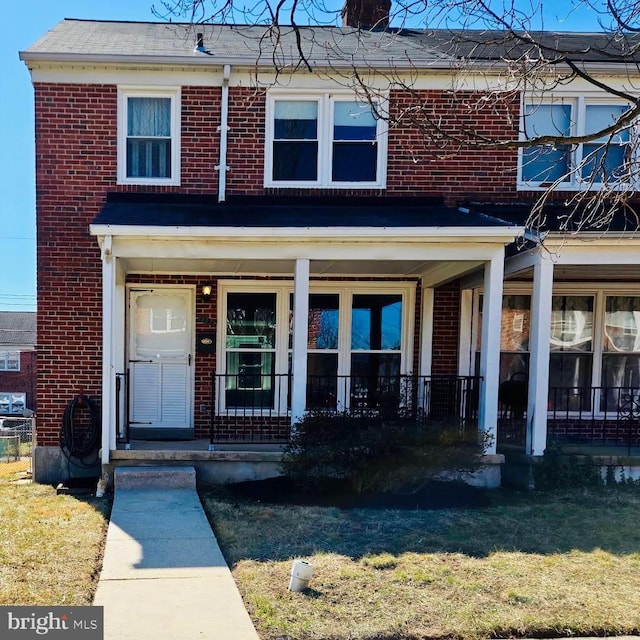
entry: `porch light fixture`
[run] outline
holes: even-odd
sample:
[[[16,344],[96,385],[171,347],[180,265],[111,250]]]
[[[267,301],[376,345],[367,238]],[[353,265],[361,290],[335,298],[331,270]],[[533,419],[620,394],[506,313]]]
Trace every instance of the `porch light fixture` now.
[[[211,298],[212,290],[212,286],[210,285],[203,285],[202,288],[202,296],[205,301],[207,301]]]

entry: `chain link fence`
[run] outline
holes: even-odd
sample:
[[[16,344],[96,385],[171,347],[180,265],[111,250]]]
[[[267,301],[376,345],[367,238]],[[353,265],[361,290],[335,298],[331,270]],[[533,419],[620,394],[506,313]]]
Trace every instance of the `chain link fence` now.
[[[32,457],[34,442],[34,418],[9,417],[0,419],[0,478],[6,478],[24,474],[30,474],[32,469]]]

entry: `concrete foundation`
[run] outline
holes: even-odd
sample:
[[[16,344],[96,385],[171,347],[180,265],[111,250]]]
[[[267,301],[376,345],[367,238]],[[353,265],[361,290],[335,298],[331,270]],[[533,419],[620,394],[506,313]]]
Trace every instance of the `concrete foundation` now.
[[[149,469],[143,473],[151,474],[150,468],[177,467],[191,467],[196,469],[198,481],[222,484],[226,483],[259,480],[283,474],[280,466],[281,452],[277,450],[242,451],[236,450],[209,451],[199,450],[112,450],[110,463],[103,468],[99,465],[89,470],[69,466],[67,460],[58,447],[37,447],[34,453],[34,481],[49,484],[56,484],[65,480],[69,477],[81,477],[102,476],[104,487],[113,487],[115,469],[121,467]],[[485,488],[496,488],[501,486],[501,469],[505,456],[498,454],[483,456],[482,465],[476,472],[456,472],[444,474],[441,477],[453,480],[460,480],[473,486]]]
[[[442,479],[460,481],[474,487],[492,489],[500,487],[502,482],[502,473],[501,469],[505,459],[503,454],[495,454],[491,455],[486,455],[482,457],[482,466],[474,472],[466,472],[462,471],[452,472],[446,472],[437,476]]]
[[[565,454],[565,458],[573,457],[579,462],[589,461],[594,465],[598,467],[603,481],[610,481],[619,482],[640,480],[640,457],[634,456],[591,456],[575,454]],[[531,490],[535,489],[535,467],[544,461],[544,456],[529,456],[519,452],[505,453],[505,463],[502,469],[502,481],[504,485],[517,487]]]

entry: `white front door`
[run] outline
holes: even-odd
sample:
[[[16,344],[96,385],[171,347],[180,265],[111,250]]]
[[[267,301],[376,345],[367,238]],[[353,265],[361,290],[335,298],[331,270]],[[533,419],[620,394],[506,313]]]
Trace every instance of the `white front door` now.
[[[190,289],[159,289],[150,290],[131,290],[129,312],[129,359],[130,383],[129,420],[132,438],[189,437],[193,435],[193,399],[192,352],[193,344],[192,321],[192,293]]]

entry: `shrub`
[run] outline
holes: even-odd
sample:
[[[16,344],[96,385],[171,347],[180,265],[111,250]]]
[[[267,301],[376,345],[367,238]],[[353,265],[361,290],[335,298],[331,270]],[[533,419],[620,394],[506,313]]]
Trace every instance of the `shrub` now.
[[[559,489],[574,488],[598,487],[604,484],[599,467],[595,465],[591,457],[564,453],[560,447],[548,447],[545,451],[542,461],[534,467],[535,488],[542,491]]]
[[[474,428],[467,430],[444,424],[432,424],[399,415],[392,417],[377,414],[357,416],[346,413],[341,414],[320,412],[311,412],[295,425],[291,440],[284,452],[282,465],[284,473],[299,483],[319,485],[326,481],[339,479],[348,481],[352,489],[359,493],[372,490],[416,489],[443,471],[476,470],[487,443]]]

